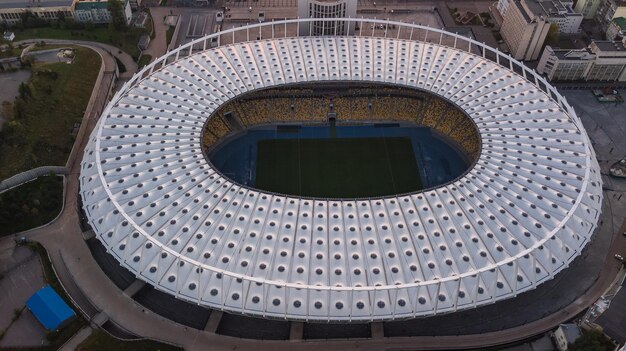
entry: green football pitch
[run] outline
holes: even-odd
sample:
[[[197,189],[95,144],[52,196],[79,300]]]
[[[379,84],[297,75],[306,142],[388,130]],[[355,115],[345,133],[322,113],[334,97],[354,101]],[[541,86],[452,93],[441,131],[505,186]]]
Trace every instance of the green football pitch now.
[[[421,182],[410,139],[401,137],[391,138],[341,138],[319,139],[283,139],[263,140],[258,142],[258,150],[256,176],[256,188],[287,194],[304,196],[341,198],[379,196],[415,191],[421,189]]]

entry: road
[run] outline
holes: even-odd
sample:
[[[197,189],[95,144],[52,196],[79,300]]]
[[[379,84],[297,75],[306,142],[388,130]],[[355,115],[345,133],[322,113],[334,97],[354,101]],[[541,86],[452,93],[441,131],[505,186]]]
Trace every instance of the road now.
[[[120,74],[120,79],[125,80],[131,77],[137,72],[137,64],[130,55],[111,45],[97,42],[74,40],[44,39],[29,39],[13,43],[17,46],[21,44],[39,43],[44,42],[48,44],[73,45],[81,45],[92,49],[100,53],[105,62],[106,72],[110,69],[115,70],[115,62],[114,58],[117,58],[126,67],[126,72]]]

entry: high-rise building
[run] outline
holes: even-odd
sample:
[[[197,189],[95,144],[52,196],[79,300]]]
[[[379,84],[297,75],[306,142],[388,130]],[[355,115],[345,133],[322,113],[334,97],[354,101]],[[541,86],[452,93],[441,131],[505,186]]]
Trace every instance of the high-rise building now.
[[[523,1],[512,0],[506,12],[503,16],[503,23],[500,32],[503,38],[510,50],[512,55],[515,59],[530,60],[534,60],[538,58],[550,26],[545,17],[536,15],[525,6]]]
[[[298,0],[298,18],[356,18],[357,0],[320,1],[314,0]],[[316,21],[299,24],[299,35],[346,35],[354,33],[354,22],[334,21]]]

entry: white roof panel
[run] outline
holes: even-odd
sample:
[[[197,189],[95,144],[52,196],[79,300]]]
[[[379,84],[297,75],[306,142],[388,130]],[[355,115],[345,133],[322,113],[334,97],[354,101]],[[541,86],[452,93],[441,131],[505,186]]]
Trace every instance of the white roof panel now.
[[[156,288],[205,306],[264,317],[325,321],[386,320],[422,316],[474,307],[510,297],[533,288],[566,267],[579,254],[596,228],[602,199],[600,172],[585,132],[577,120],[529,80],[493,62],[453,48],[430,43],[373,37],[315,37],[270,39],[222,46],[188,56],[168,64],[127,88],[108,107],[89,140],[82,165],[81,194],[86,214],[98,238],[120,263]],[[426,191],[382,198],[354,199],[314,199],[272,194],[236,184],[216,172],[201,152],[202,126],[218,107],[241,93],[291,83],[329,80],[386,82],[424,89],[451,101],[473,118],[480,134],[482,149],[477,161],[467,173],[451,183]]]

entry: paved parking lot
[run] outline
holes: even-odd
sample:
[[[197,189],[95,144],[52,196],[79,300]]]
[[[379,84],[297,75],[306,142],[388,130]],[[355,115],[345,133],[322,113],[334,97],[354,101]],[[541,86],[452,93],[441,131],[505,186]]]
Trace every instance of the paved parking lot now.
[[[41,346],[47,344],[45,330],[28,310],[24,309],[17,320],[11,324],[16,309],[22,309],[25,305],[26,300],[34,293],[45,285],[42,269],[38,256],[27,247],[6,247],[0,248],[0,272],[3,276],[0,280],[0,330],[5,331],[5,335],[0,341],[0,348],[11,347]],[[10,325],[9,330],[5,329]]]

